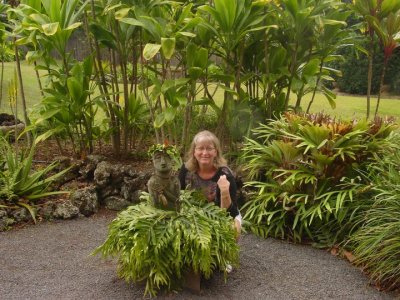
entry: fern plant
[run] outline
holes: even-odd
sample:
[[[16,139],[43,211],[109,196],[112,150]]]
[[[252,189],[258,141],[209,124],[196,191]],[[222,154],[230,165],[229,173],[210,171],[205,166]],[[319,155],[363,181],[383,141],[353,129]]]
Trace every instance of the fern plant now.
[[[146,281],[145,294],[156,295],[158,289],[165,287],[169,290],[179,286],[186,271],[193,270],[208,279],[215,270],[225,271],[227,263],[237,267],[239,251],[231,219],[227,213],[212,203],[207,203],[199,192],[183,191],[180,198],[181,202],[180,212],[161,210],[151,205],[149,201],[132,206],[121,212],[118,216],[109,226],[109,232],[106,241],[93,252],[94,255],[100,253],[103,257],[114,256],[118,257],[118,273],[120,277],[132,282]]]
[[[392,120],[375,119],[370,123],[363,121],[346,122],[333,119],[324,114],[302,115],[287,113],[280,119],[263,125],[253,130],[254,138],[248,139],[243,148],[241,159],[248,176],[247,186],[253,191],[253,195],[243,208],[245,212],[244,217],[251,224],[250,229],[258,235],[285,238],[300,241],[305,238],[318,242],[320,234],[325,233],[329,235],[327,241],[333,244],[341,227],[351,219],[354,206],[355,196],[359,191],[359,186],[352,183],[360,180],[359,171],[365,170],[368,165],[382,155],[387,148],[391,147],[391,142],[387,139],[396,127]]]

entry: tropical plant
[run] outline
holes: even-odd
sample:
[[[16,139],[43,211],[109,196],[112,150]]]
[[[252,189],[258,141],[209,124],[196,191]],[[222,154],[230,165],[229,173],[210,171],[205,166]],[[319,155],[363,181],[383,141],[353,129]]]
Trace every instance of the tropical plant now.
[[[52,135],[56,135],[66,136],[70,141],[76,156],[82,156],[93,151],[94,134],[96,105],[101,103],[101,96],[91,98],[94,92],[95,86],[91,80],[92,70],[93,64],[91,55],[82,62],[77,63],[71,68],[65,83],[62,81],[53,81],[53,87],[44,89],[45,96],[37,109],[39,113],[39,117],[34,121],[34,126],[46,124],[48,129],[37,139],[43,140]]]
[[[358,171],[365,170],[366,166],[383,154],[390,143],[386,139],[395,127],[394,122],[377,119],[369,124],[363,121],[343,122],[322,114],[310,115],[298,115],[286,113],[281,119],[259,127],[253,131],[255,139],[248,139],[243,148],[242,162],[250,180],[246,185],[254,190],[252,199],[242,207],[245,211],[244,218],[251,223],[250,229],[261,236],[287,237],[300,242],[304,237],[318,242],[318,235],[326,224],[330,223],[330,236],[332,241],[342,225],[352,219],[352,204],[359,189],[350,182],[359,180]]]
[[[35,151],[35,145],[25,151],[16,152],[4,137],[0,137],[0,152],[1,156],[0,167],[0,207],[10,207],[21,206],[27,208],[34,220],[36,214],[35,210],[31,204],[36,200],[48,196],[67,192],[64,191],[51,191],[51,184],[63,176],[70,169],[66,169],[60,172],[48,176],[58,164],[53,163],[42,169],[37,170],[33,170],[33,158]]]
[[[372,16],[368,18],[375,30],[381,42],[384,52],[383,67],[381,73],[377,102],[375,111],[375,115],[379,114],[378,113],[381,95],[384,83],[384,80],[388,64],[388,62],[392,55],[394,50],[400,45],[400,3],[398,3],[397,6],[392,8],[390,13],[384,18],[382,20],[378,20],[376,17]],[[395,2],[392,3],[395,5]],[[397,9],[397,11],[394,10]]]
[[[216,0],[211,4],[202,6],[198,8],[199,12],[207,13],[200,25],[206,28],[212,35],[212,39],[214,40],[213,51],[216,55],[222,58],[224,63],[223,68],[224,74],[221,86],[224,90],[224,98],[221,110],[217,110],[219,122],[217,130],[217,134],[221,136],[227,127],[226,120],[233,103],[233,96],[235,95],[238,101],[241,93],[241,71],[243,64],[243,57],[246,39],[252,32],[259,31],[267,28],[261,24],[265,16],[263,13],[263,5],[247,0],[237,0],[233,1],[225,0]],[[230,86],[233,80],[235,86]]]
[[[129,207],[120,213],[116,219],[109,225],[109,231],[107,239],[102,245],[95,249],[94,254],[100,253],[103,257],[114,256],[118,257],[118,275],[129,281],[136,282],[146,280],[145,294],[155,295],[162,286],[171,289],[179,285],[188,270],[192,270],[208,279],[215,270],[226,272],[226,264],[237,265],[239,249],[235,239],[235,232],[232,226],[232,219],[222,210],[211,203],[207,203],[201,193],[185,191],[180,196],[181,207],[179,212],[158,209],[151,205],[147,194],[142,195],[148,201],[143,203]]]
[[[400,159],[400,141],[399,134],[397,134],[397,147],[385,155],[383,159],[376,161],[370,168],[368,173],[364,174],[368,176],[371,181],[371,191],[373,194],[370,198],[365,200],[370,202],[370,207],[358,216],[358,221],[362,226],[353,234],[352,234],[347,245],[351,247],[356,258],[355,263],[363,267],[369,274],[374,281],[383,289],[395,289],[400,287],[400,267],[399,263],[400,257],[400,170],[398,162]]]

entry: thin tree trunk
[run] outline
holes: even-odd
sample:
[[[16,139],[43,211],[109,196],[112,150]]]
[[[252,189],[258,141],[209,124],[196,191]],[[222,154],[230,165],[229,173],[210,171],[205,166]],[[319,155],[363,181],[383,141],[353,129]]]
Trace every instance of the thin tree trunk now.
[[[110,101],[107,101],[107,105],[108,111],[110,118],[110,122],[109,126],[113,129],[112,140],[113,148],[117,156],[120,152],[120,130],[116,123],[116,120],[112,105],[111,105]],[[108,100],[110,100],[108,93],[107,85],[104,72],[102,65],[101,53],[99,45],[96,39],[94,39],[94,44],[96,53],[97,63],[96,70],[98,70],[99,74],[98,78],[100,79],[100,85],[103,93]],[[95,10],[94,0],[91,0],[91,6],[92,16],[94,20],[96,19]]]
[[[21,72],[21,68],[18,51],[18,47],[16,43],[16,39],[14,36],[14,46],[16,63],[17,73],[19,84],[20,92],[22,103],[23,112],[24,120],[26,127],[30,126],[30,121],[28,117],[27,110],[26,100],[24,90],[23,81]],[[30,132],[26,132],[26,134],[27,140],[29,145],[32,146],[32,138]]]
[[[1,63],[1,67],[0,88],[0,107],[1,109],[1,105],[3,97],[3,89],[4,73],[4,60],[2,57]]]
[[[44,94],[42,84],[40,79],[40,75],[37,69],[37,64],[35,60],[34,62],[35,70],[35,74],[37,79],[40,91],[42,97],[44,97]]]
[[[292,61],[290,67],[290,76],[288,85],[287,90],[287,92],[285,100],[284,110],[286,111],[288,108],[288,107],[290,96],[292,81],[292,80],[294,76],[295,68],[297,60],[297,57],[298,43],[296,43],[295,50],[292,56]]]
[[[373,37],[374,32],[372,30],[372,36],[370,32],[370,51],[368,54],[368,70],[367,89],[367,106],[366,119],[369,119],[370,113],[370,104],[372,80],[373,70],[373,65],[374,45],[374,35]]]
[[[309,103],[307,108],[306,113],[309,113],[312,103],[313,104],[315,97],[318,86],[321,78],[322,70],[324,62],[324,58],[323,58],[320,63],[319,73],[317,79],[315,87],[313,90],[312,98],[311,99]]]
[[[384,79],[387,67],[388,59],[385,57],[382,71],[380,81],[378,96],[377,101],[375,112],[375,116],[377,116],[379,108],[381,96],[383,88],[384,83]]]

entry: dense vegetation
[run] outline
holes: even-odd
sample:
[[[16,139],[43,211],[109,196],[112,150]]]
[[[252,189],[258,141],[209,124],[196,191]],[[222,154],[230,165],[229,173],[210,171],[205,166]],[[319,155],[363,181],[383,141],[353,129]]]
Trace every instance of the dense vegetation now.
[[[159,143],[167,139],[184,151],[193,132],[206,128],[214,130],[227,148],[240,154],[251,180],[247,185],[254,193],[242,210],[249,226],[255,233],[302,241],[306,239],[325,246],[340,242],[351,247],[373,277],[389,288],[397,286],[399,241],[390,234],[398,232],[398,221],[386,214],[399,212],[395,202],[398,197],[395,150],[398,145],[396,123],[379,117],[380,100],[385,82],[397,87],[399,73],[389,65],[398,59],[400,24],[400,0],[369,1],[303,0],[254,1],[250,0],[177,1],[75,0],[21,0],[0,4],[1,21],[0,26],[1,90],[4,85],[4,61],[15,60],[15,70],[8,84],[8,102],[15,116],[23,115],[28,152],[19,151],[20,140],[15,136],[0,141],[0,202],[1,208],[11,209],[16,205],[27,207],[31,212],[36,198],[48,195],[50,184],[63,173],[45,178],[55,165],[35,171],[32,165],[35,144],[52,137],[62,153],[64,143],[70,145],[76,157],[82,158],[95,151],[96,144],[110,144],[114,156],[127,155],[131,149],[143,149],[142,139],[149,136]],[[331,89],[335,79],[351,91],[367,93],[366,121],[336,120],[322,114],[308,115],[316,94],[324,94],[327,106],[336,107],[335,96]],[[143,273],[118,245],[118,236],[112,236],[102,249],[105,254],[120,254],[122,276],[136,280],[147,276],[149,293],[160,284],[169,284],[170,273],[159,264],[160,273]],[[29,114],[21,69],[23,58],[34,66],[36,79],[41,96],[39,104]],[[90,52],[78,60],[68,43],[78,30],[84,34]],[[129,234],[125,226],[138,225],[124,213],[113,224],[119,232]],[[183,218],[164,213],[148,212],[171,222],[162,223],[162,231],[169,226],[183,226],[175,221]],[[208,266],[192,264],[207,275],[212,267],[220,268],[225,264],[211,256]],[[350,54],[368,59],[359,75]],[[348,73],[365,81],[364,87],[355,86],[345,81]],[[373,170],[382,170],[393,188],[390,192]],[[187,262],[174,260],[171,267],[177,277]],[[376,106],[371,108],[370,94],[375,90],[378,95]],[[391,225],[393,230],[377,234],[381,226]],[[129,210],[134,214],[144,213],[142,205]],[[187,241],[192,238],[190,233],[175,237]],[[380,56],[383,62],[376,69],[376,61]],[[166,246],[173,242],[166,233]],[[204,226],[209,241],[211,229]],[[373,240],[374,251],[366,247]],[[226,256],[235,261],[234,252]],[[365,217],[375,216],[379,223]],[[148,270],[148,264],[139,267]],[[305,95],[311,96],[306,104]]]
[[[266,237],[270,236],[298,241],[310,241],[320,247],[332,247],[337,244],[345,244],[350,249],[354,249],[360,263],[364,264],[378,282],[387,287],[398,287],[398,278],[399,240],[397,235],[399,228],[398,216],[400,212],[398,204],[399,191],[398,152],[400,146],[397,126],[393,121],[377,118],[370,122],[362,121],[347,122],[335,120],[324,114],[306,115],[295,115],[287,113],[280,119],[261,126],[253,130],[254,136],[245,143],[242,154],[242,164],[251,180],[246,185],[253,191],[249,201],[244,206],[244,219],[250,222],[249,228],[256,234]]]

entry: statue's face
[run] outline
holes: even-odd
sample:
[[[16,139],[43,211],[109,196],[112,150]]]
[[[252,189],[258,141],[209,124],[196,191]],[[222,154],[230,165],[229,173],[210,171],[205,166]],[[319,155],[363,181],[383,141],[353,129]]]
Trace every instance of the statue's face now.
[[[165,173],[170,171],[172,167],[172,160],[169,155],[163,152],[156,152],[153,156],[153,164],[156,171],[157,172]]]

